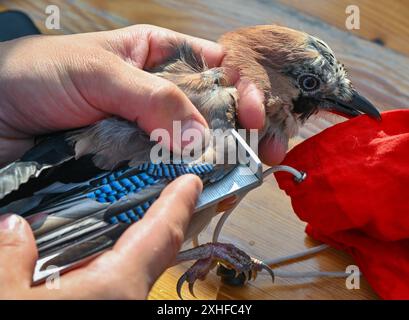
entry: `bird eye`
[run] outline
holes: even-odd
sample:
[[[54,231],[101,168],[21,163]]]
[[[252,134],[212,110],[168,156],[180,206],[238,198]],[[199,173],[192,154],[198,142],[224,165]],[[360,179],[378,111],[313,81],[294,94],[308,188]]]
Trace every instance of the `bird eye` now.
[[[310,92],[315,91],[320,87],[321,83],[320,79],[314,75],[310,74],[303,74],[305,75],[301,75],[298,79],[298,83],[301,89],[306,92]]]

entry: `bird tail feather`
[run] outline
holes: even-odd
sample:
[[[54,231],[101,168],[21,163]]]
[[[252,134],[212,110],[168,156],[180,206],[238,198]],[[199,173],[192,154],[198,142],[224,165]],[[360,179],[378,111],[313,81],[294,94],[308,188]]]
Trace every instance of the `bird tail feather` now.
[[[65,133],[59,133],[42,139],[38,144],[28,151],[18,160],[0,169],[0,200],[12,192],[19,189],[20,186],[33,178],[37,178],[45,170],[57,166],[73,158],[74,155],[72,146],[65,141]]]

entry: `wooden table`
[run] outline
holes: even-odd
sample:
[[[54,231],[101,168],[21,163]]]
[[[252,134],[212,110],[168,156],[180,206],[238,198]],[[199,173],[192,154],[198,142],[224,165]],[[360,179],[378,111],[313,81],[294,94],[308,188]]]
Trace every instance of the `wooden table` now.
[[[29,14],[44,33],[72,33],[111,29],[138,23],[155,24],[189,34],[215,40],[224,32],[243,25],[265,24],[273,22],[304,30],[327,41],[337,53],[338,57],[347,65],[352,79],[358,89],[384,110],[396,107],[407,107],[409,87],[409,57],[389,49],[394,48],[403,53],[409,53],[408,43],[409,23],[407,19],[408,7],[404,1],[377,1],[374,8],[373,1],[355,0],[361,9],[361,31],[347,32],[344,28],[345,8],[347,1],[310,0],[308,8],[299,1],[252,1],[238,0],[229,6],[226,1],[180,1],[174,0],[142,1],[120,0],[113,1],[93,0],[41,1],[35,0],[0,1],[0,9],[20,9]],[[304,232],[305,224],[299,220],[292,210],[289,198],[279,189],[273,178],[269,178],[264,185],[250,193],[227,222],[222,234],[221,241],[234,243],[254,256],[260,258],[277,257],[297,252],[319,244],[306,236]],[[374,299],[376,295],[362,278],[360,290],[347,290],[343,279],[278,279],[274,285],[270,283],[266,275],[261,274],[258,279],[242,288],[232,288],[222,284],[213,271],[204,282],[198,282],[195,288],[197,296],[204,299]],[[322,270],[329,271],[344,271],[347,265],[353,264],[352,258],[341,252],[333,249],[328,249],[322,253],[286,266],[282,266],[283,270],[304,271]],[[155,285],[150,295],[151,299],[177,299],[175,288],[177,279],[190,264],[184,264],[167,270]],[[312,119],[291,143],[295,144],[340,120],[332,117],[325,119]],[[45,28],[45,6],[50,3],[59,5],[61,12],[61,30],[51,31]],[[201,242],[209,241],[215,221],[200,237]],[[361,38],[378,39],[390,48],[381,46]],[[382,17],[376,8],[384,10]],[[303,11],[313,16],[304,15]]]

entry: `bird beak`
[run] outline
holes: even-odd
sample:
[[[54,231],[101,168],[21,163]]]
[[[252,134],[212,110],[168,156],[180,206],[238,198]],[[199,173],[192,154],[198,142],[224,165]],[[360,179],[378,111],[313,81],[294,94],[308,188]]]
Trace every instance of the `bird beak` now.
[[[366,114],[375,119],[380,120],[381,118],[381,114],[377,109],[371,102],[357,92],[355,90],[352,97],[349,101],[342,100],[336,97],[334,98],[326,98],[325,102],[330,105],[329,108],[332,112],[348,118],[354,117],[362,114]]]

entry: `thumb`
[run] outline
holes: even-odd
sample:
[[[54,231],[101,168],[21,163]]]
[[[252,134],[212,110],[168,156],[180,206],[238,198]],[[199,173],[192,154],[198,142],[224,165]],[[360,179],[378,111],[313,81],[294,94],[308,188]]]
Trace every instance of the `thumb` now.
[[[31,286],[34,267],[38,255],[33,234],[31,229],[27,222],[24,219],[17,215],[6,214],[0,216],[0,283],[3,288],[13,288],[17,289],[24,288],[28,288]]]
[[[178,178],[165,188],[158,199],[152,205],[142,220],[129,227],[118,240],[112,249],[106,252],[82,268],[70,272],[62,278],[64,290],[60,292],[52,292],[54,299],[56,294],[61,294],[61,298],[81,298],[138,299],[145,298],[153,284],[163,271],[171,265],[180,249],[181,245],[198,197],[202,189],[202,182],[197,176],[188,174]],[[40,288],[45,296],[49,295],[51,291]]]
[[[98,109],[110,114],[114,114],[126,119],[137,123],[139,127],[149,134],[154,130],[159,128],[165,130],[169,135],[171,146],[171,142],[173,135],[174,121],[180,121],[181,134],[188,129],[195,129],[194,133],[199,135],[203,138],[207,127],[207,123],[203,117],[182,91],[176,85],[169,81],[135,67],[119,58],[118,58],[106,68],[105,72],[91,83],[96,84],[96,96]],[[185,143],[180,142],[181,146]],[[109,87],[109,91],[105,90]]]
[[[124,274],[134,275],[142,272],[148,287],[152,286],[154,282],[166,268],[170,266],[174,260],[183,242],[185,233],[194,209],[197,200],[202,190],[202,185],[201,181],[197,176],[191,175],[185,175],[177,179],[164,189],[159,198],[154,203],[147,213],[144,219],[128,228],[118,241],[113,250],[119,255],[119,263],[121,270]]]

